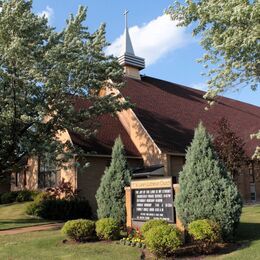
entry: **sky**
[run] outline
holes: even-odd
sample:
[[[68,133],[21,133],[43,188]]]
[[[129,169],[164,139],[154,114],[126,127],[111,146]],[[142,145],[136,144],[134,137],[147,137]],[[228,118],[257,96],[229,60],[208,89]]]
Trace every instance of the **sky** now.
[[[175,22],[171,21],[163,12],[174,0],[147,1],[149,0],[109,0],[34,0],[33,7],[35,13],[48,17],[50,25],[58,31],[62,30],[66,24],[66,20],[71,13],[76,15],[79,5],[87,6],[88,10],[88,14],[86,24],[92,33],[99,27],[101,23],[106,23],[106,34],[107,40],[111,45],[105,50],[107,54],[112,54],[116,55],[120,54],[122,36],[124,31],[124,11],[129,9],[128,20],[129,30],[134,50],[136,55],[145,58],[146,68],[141,71],[142,74],[203,90],[207,89],[206,83],[207,79],[200,74],[204,71],[202,65],[195,61],[202,56],[205,51],[200,47],[198,39],[192,37],[191,32],[191,28],[177,27]],[[239,91],[230,91],[224,94],[225,96],[256,105],[260,106],[260,90],[254,91],[246,87]]]

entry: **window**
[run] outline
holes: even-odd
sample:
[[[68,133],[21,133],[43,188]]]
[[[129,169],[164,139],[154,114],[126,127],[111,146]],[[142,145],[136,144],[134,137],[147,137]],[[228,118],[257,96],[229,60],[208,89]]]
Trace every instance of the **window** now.
[[[39,167],[38,184],[39,188],[44,188],[55,187],[57,182],[57,168],[54,162],[49,159],[40,159],[39,162]]]
[[[15,186],[18,187],[19,179],[19,172],[15,172]]]
[[[255,183],[250,183],[250,197],[252,202],[255,202],[256,200],[256,194]]]
[[[27,183],[27,171],[25,168],[23,178],[23,186],[26,187]]]

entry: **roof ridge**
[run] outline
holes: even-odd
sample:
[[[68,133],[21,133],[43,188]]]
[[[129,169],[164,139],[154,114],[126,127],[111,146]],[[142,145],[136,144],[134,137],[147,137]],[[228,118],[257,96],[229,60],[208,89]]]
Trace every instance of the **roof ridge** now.
[[[204,93],[204,94],[208,91],[205,91],[188,86],[181,84],[173,82],[166,80],[161,79],[154,77],[146,75],[141,75],[141,81],[144,78],[148,78],[153,79],[159,81],[165,82],[171,84],[179,86],[184,88],[193,90],[197,92]],[[232,98],[227,97],[220,95],[215,96],[218,98],[219,98],[233,101],[241,103],[252,106],[258,108],[260,108],[260,106],[259,106],[249,103]]]

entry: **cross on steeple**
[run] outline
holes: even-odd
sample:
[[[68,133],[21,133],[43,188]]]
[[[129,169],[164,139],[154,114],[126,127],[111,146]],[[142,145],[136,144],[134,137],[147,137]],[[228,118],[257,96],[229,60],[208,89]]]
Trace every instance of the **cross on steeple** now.
[[[128,10],[124,10],[126,11],[122,14],[125,16],[125,28],[129,27],[128,26],[128,17],[127,16],[129,12]]]
[[[130,77],[141,80],[139,70],[143,69],[145,67],[145,63],[144,59],[135,55],[130,36],[129,32],[128,23],[128,16],[129,10],[124,10],[126,11],[122,14],[125,16],[125,27],[123,39],[123,43],[121,55],[118,57],[119,64],[123,66],[124,70],[126,76]]]

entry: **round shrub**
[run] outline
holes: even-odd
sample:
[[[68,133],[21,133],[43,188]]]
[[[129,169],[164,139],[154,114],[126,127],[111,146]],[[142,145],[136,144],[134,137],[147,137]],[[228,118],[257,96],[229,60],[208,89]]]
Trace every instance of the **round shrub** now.
[[[145,237],[145,243],[150,251],[159,257],[165,257],[173,255],[176,250],[177,249],[182,245],[182,241],[181,232],[178,230],[172,225],[160,225],[150,229],[146,234]]]
[[[162,225],[168,225],[168,224],[165,220],[159,219],[153,219],[151,220],[150,220],[144,223],[141,228],[141,231],[144,237],[145,237],[145,235],[151,228],[156,227]]]
[[[207,243],[212,243],[219,242],[221,239],[221,229],[219,225],[215,222],[208,219],[203,219],[201,220],[196,220],[192,222],[188,225],[188,232],[192,237],[195,240],[193,241],[197,241]]]
[[[112,240],[118,239],[120,235],[120,227],[118,223],[112,218],[105,218],[98,220],[96,223],[96,232],[99,239]]]
[[[95,222],[91,220],[83,219],[79,219],[75,220],[67,221],[64,225],[62,229],[62,233],[66,235],[70,238],[76,241],[81,242],[86,241],[92,239],[95,235]]]

